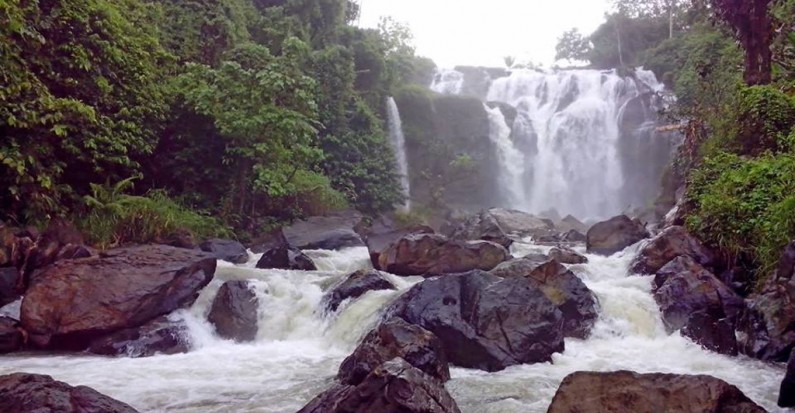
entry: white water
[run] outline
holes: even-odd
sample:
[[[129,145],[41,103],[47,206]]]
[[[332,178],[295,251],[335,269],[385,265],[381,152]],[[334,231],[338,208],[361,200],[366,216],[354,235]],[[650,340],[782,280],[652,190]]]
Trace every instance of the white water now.
[[[397,105],[393,97],[389,97],[387,101],[389,140],[394,152],[400,176],[400,180],[402,192],[405,198],[405,203],[403,206],[404,211],[408,211],[411,209],[410,192],[410,186],[407,155],[406,151],[404,134],[402,128],[402,123]]]
[[[455,70],[445,69],[440,69],[435,75],[432,84],[429,88],[435,92],[443,94],[460,94],[463,87],[464,79],[464,74]]]
[[[376,323],[380,310],[420,279],[391,277],[400,290],[369,292],[358,300],[345,304],[338,314],[325,317],[319,309],[323,293],[353,270],[368,266],[367,249],[355,248],[339,252],[309,251],[321,270],[310,272],[254,269],[255,257],[247,264],[238,266],[220,262],[216,278],[202,293],[192,308],[173,315],[187,321],[196,348],[187,354],[136,359],[86,356],[51,356],[24,354],[2,357],[0,374],[21,371],[47,374],[75,385],[83,384],[130,404],[143,412],[294,412],[330,384],[340,363],[353,349],[360,338]],[[566,352],[553,356],[553,363],[515,366],[495,374],[453,367],[447,387],[464,413],[545,412],[556,389],[565,375],[578,370],[604,371],[626,369],[642,372],[665,372],[713,375],[736,385],[748,396],[771,411],[784,412],[774,405],[784,369],[744,358],[732,358],[708,352],[676,334],[666,335],[650,290],[650,277],[627,277],[627,267],[635,250],[631,248],[611,257],[588,256],[590,263],[571,267],[597,295],[602,310],[591,338],[584,340],[566,339]],[[218,339],[205,319],[211,300],[224,280],[251,279],[260,298],[259,334],[255,343],[238,344]],[[535,251],[544,252],[550,248],[519,243],[513,246],[513,254],[519,256]]]
[[[489,120],[489,137],[495,147],[498,156],[500,172],[499,177],[499,186],[507,203],[506,207],[515,208],[519,208],[524,200],[525,196],[523,191],[524,185],[522,181],[524,173],[524,156],[516,147],[511,139],[511,128],[507,125],[505,117],[499,107],[490,108],[489,106],[484,104]],[[514,190],[503,190],[506,188],[517,188]]]

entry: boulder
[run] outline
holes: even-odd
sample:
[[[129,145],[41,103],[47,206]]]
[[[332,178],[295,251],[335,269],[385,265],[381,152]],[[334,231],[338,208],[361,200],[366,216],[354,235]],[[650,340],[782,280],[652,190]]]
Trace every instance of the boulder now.
[[[249,342],[255,340],[258,330],[258,312],[259,300],[246,281],[240,280],[232,280],[224,283],[217,292],[207,319],[215,326],[217,332],[222,338],[234,340],[240,342]]]
[[[8,374],[0,377],[0,411],[5,412],[67,413],[137,413],[131,406],[104,395],[89,387],[83,386],[74,387],[66,383],[54,380],[51,376],[23,373]]]
[[[689,256],[702,266],[709,268],[715,264],[715,258],[712,252],[701,244],[702,243],[680,226],[674,226],[666,229],[655,237],[643,247],[633,261],[630,267],[630,272],[641,274],[654,274],[666,264],[678,256]]]
[[[785,376],[780,386],[779,398],[777,404],[781,407],[795,407],[795,351],[792,350],[787,364]]]
[[[417,369],[401,358],[396,358],[377,367],[357,385],[337,384],[308,403],[297,413],[337,413],[360,412],[397,413],[460,413],[458,407],[441,382]]]
[[[669,333],[681,329],[683,335],[710,350],[725,354],[737,355],[737,343],[733,332],[736,321],[744,306],[743,299],[692,258],[688,256],[680,256],[670,262],[658,271],[654,281],[654,298],[660,307],[664,324]]]
[[[494,219],[502,230],[508,235],[519,238],[530,237],[536,238],[555,233],[553,224],[550,220],[541,218],[521,211],[498,208],[493,208],[487,211]]]
[[[363,246],[364,242],[354,229],[362,221],[363,217],[358,211],[343,211],[326,216],[311,217],[305,220],[297,221],[291,225],[282,229],[282,233],[290,246],[303,250],[308,249],[315,249],[334,250],[348,247]]]
[[[415,226],[396,230],[394,229],[378,228],[381,230],[370,232],[366,235],[365,240],[370,256],[373,267],[378,268],[380,255],[390,246],[405,236],[413,234],[433,234],[435,230],[426,226]]]
[[[284,244],[264,252],[262,256],[256,264],[256,268],[265,269],[283,269],[296,270],[313,271],[317,269],[313,261],[305,254],[300,250]]]
[[[192,304],[198,296],[200,290],[212,280],[216,266],[216,259],[210,254],[161,245],[147,245],[110,250],[96,257],[56,262],[35,277],[23,300],[21,310],[21,324],[30,336],[30,341],[37,347],[53,349],[83,350],[93,339],[121,330],[140,326],[153,319]]]
[[[170,321],[166,315],[155,319],[139,327],[125,329],[97,339],[93,340],[87,351],[94,354],[110,356],[141,357],[148,357],[159,354],[164,354],[168,355],[188,352],[190,348],[190,342],[187,325],[181,321]]]
[[[337,377],[343,384],[358,385],[365,377],[382,364],[397,357],[402,358],[412,366],[441,381],[445,382],[450,379],[449,369],[446,355],[441,340],[432,333],[419,326],[410,324],[399,318],[391,318],[367,334],[353,353],[342,362]]]
[[[17,300],[21,295],[17,289],[19,282],[19,273],[16,267],[5,267],[0,269],[0,307],[2,307]]]
[[[412,324],[418,325],[436,335],[442,342],[449,361],[458,366],[481,369],[487,371],[498,371],[512,365],[550,361],[552,353],[563,351],[563,316],[555,304],[547,298],[536,282],[524,277],[501,278],[475,269],[470,272],[429,279],[413,287],[399,298],[387,311],[388,315],[399,317]]]
[[[588,258],[583,255],[578,253],[572,249],[567,247],[557,246],[559,247],[554,247],[548,252],[549,257],[563,264],[582,264],[588,262]]]
[[[504,262],[490,272],[491,274],[501,277],[524,277],[540,289],[549,300],[558,307],[563,317],[563,333],[566,337],[587,338],[598,317],[596,299],[592,293],[579,278],[556,260],[544,256],[533,255]]]
[[[10,317],[0,316],[0,354],[3,354],[17,351],[21,349],[24,343],[24,337],[19,325],[18,321],[11,318]]]
[[[399,239],[380,254],[377,268],[390,273],[403,276],[421,275],[428,276],[469,271],[475,269],[490,270],[510,257],[508,250],[498,244],[486,241],[461,241],[451,240],[441,235],[431,234],[412,234]]]
[[[736,387],[719,379],[704,375],[682,375],[657,373],[643,374],[627,371],[610,372],[575,372],[564,378],[553,399],[547,413],[593,413],[616,412],[651,413],[707,413],[720,412],[765,413],[764,409],[753,402]]]
[[[234,240],[222,239],[210,239],[200,243],[199,248],[203,251],[208,252],[214,255],[218,259],[230,262],[236,264],[242,264],[247,262],[249,258],[246,248],[240,243]]]
[[[588,226],[572,215],[568,215],[560,220],[555,226],[558,230],[562,232],[566,232],[575,231],[579,233],[584,233],[588,231]]]
[[[479,240],[490,241],[501,245],[507,249],[514,241],[502,229],[494,216],[487,211],[482,211],[478,213],[470,216],[458,224],[448,235],[451,239],[466,241],[470,241]]]
[[[587,236],[581,232],[576,230],[570,230],[561,235],[560,241],[570,243],[583,243],[587,242]]]
[[[748,308],[741,316],[737,326],[740,349],[744,354],[764,360],[786,362],[792,349],[795,345],[795,281],[792,274],[795,269],[795,241],[783,250],[775,271],[768,279],[760,293],[752,295],[748,300]]]
[[[602,255],[611,255],[624,249],[646,238],[650,235],[643,224],[637,220],[633,220],[624,215],[620,215],[594,225],[589,229],[586,235],[587,252]]]
[[[342,283],[341,283],[328,292],[324,298],[325,307],[327,311],[336,311],[341,303],[348,299],[354,299],[364,295],[367,291],[384,290],[395,290],[396,288],[390,281],[386,279],[382,273],[376,270],[360,270],[348,276]]]

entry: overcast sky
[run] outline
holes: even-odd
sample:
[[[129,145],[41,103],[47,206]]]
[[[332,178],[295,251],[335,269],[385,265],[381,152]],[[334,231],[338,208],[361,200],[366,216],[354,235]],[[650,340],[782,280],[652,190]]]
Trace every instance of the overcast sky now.
[[[391,16],[396,20],[408,24],[414,35],[414,41],[418,54],[432,58],[440,67],[451,67],[458,64],[471,65],[503,66],[503,56],[516,56],[521,61],[531,60],[548,66],[553,63],[557,39],[561,33],[575,26],[588,35],[601,23],[608,4],[608,0],[360,0],[362,8],[360,24],[364,27],[376,27],[381,16]]]

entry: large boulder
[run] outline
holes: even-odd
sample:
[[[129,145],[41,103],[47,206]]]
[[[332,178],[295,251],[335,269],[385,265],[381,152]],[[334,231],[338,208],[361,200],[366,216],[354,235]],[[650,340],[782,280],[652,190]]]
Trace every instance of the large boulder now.
[[[554,224],[550,220],[541,218],[525,212],[514,210],[510,210],[499,208],[493,208],[488,210],[488,214],[494,219],[504,233],[517,238],[531,237],[536,238],[555,234]]]
[[[785,376],[780,386],[779,398],[777,404],[781,407],[795,407],[795,351],[792,351],[788,361]]]
[[[348,299],[354,299],[364,295],[367,291],[386,290],[395,290],[396,288],[382,273],[376,270],[368,270],[364,269],[356,272],[348,276],[343,282],[336,286],[329,292],[324,297],[325,308],[329,311],[336,311],[342,302]]]
[[[498,371],[512,365],[550,361],[553,353],[563,351],[563,316],[555,304],[545,295],[536,282],[524,277],[502,278],[476,270],[467,273],[451,275],[430,279],[416,285],[403,295],[387,310],[387,314],[399,317],[412,324],[416,324],[433,333],[442,340],[449,361],[455,365],[489,371]]]
[[[578,277],[555,259],[534,255],[525,257],[516,259],[501,264],[491,271],[491,274],[501,277],[524,277],[540,289],[549,300],[558,307],[563,317],[563,332],[566,337],[587,338],[598,317],[596,299],[592,293]]]
[[[590,227],[572,215],[568,215],[562,219],[555,224],[556,229],[563,232],[575,231],[581,233],[586,233]]]
[[[218,291],[213,301],[208,320],[214,325],[220,337],[241,342],[249,342],[255,340],[258,330],[258,311],[259,301],[255,293],[250,287],[247,281],[239,280],[232,280],[224,283]]]
[[[378,269],[380,255],[392,245],[399,240],[408,235],[415,234],[433,234],[435,230],[426,226],[414,226],[406,228],[394,229],[381,227],[367,233],[365,240],[373,266]]]
[[[451,240],[441,235],[433,234],[412,234],[399,239],[380,254],[377,268],[390,273],[403,276],[421,275],[428,276],[469,271],[476,269],[489,271],[510,257],[508,250],[498,244],[486,241],[463,241]]]
[[[488,211],[482,211],[466,218],[452,229],[448,235],[452,239],[464,241],[482,240],[489,241],[499,244],[508,249],[514,240],[506,234],[502,229],[494,216]]]
[[[654,281],[654,297],[661,309],[663,321],[669,333],[681,329],[683,335],[710,350],[725,354],[737,355],[737,344],[734,332],[734,328],[737,318],[744,308],[744,300],[731,289],[721,282],[711,273],[689,256],[680,256],[670,262],[658,271]]]
[[[570,248],[559,246],[551,248],[548,254],[550,258],[551,258],[563,264],[582,264],[588,262],[588,258]]]
[[[363,246],[364,242],[355,230],[364,217],[358,211],[343,211],[326,216],[309,217],[305,220],[297,221],[291,225],[283,228],[282,232],[289,245],[298,249],[315,249],[334,250],[348,247]]]
[[[297,413],[347,413],[351,412],[406,413],[460,413],[458,407],[441,382],[417,369],[401,358],[396,358],[377,367],[357,385],[337,384],[308,403]]]
[[[36,275],[23,300],[21,310],[21,323],[35,346],[53,349],[84,349],[94,339],[123,329],[137,327],[155,318],[192,304],[198,296],[200,290],[212,280],[216,267],[216,259],[210,254],[161,245],[147,245],[110,250],[97,257],[60,261],[48,267]]]
[[[313,261],[305,254],[301,250],[285,244],[266,250],[256,264],[256,268],[265,269],[283,269],[296,270],[313,271],[317,269]]]
[[[137,413],[135,409],[124,403],[104,395],[91,388],[84,386],[74,387],[66,383],[54,380],[51,376],[23,373],[8,374],[0,377],[0,411],[5,412],[66,413]]]
[[[651,413],[713,413],[722,412],[745,413],[765,413],[764,409],[753,402],[736,387],[719,379],[704,375],[682,375],[655,373],[643,374],[626,371],[614,372],[575,372],[564,378],[553,399],[547,413],[593,413],[616,412]]]
[[[203,251],[208,252],[214,255],[218,259],[230,262],[236,264],[242,264],[247,262],[249,258],[247,250],[240,242],[226,239],[210,239],[200,243],[199,248]]]
[[[682,226],[674,226],[664,230],[643,247],[633,261],[630,267],[631,272],[642,274],[654,274],[666,264],[678,256],[689,256],[702,266],[709,268],[715,264],[715,258],[713,253],[702,245],[700,241],[690,234]]]
[[[90,345],[87,351],[94,354],[110,356],[141,357],[148,357],[159,354],[164,354],[168,355],[188,352],[191,346],[187,324],[181,321],[170,321],[166,315],[155,319],[139,327],[125,329],[94,340]]]
[[[19,281],[19,271],[14,267],[5,267],[0,269],[0,307],[2,307],[17,300],[21,295],[17,288]]]
[[[19,325],[18,321],[11,318],[10,317],[0,316],[0,354],[8,353],[17,351],[21,349],[24,343],[24,337]]]
[[[384,363],[397,357],[402,358],[414,367],[439,380],[445,382],[450,379],[448,362],[441,340],[432,333],[417,325],[409,324],[401,318],[393,318],[382,323],[366,335],[355,351],[342,362],[337,377],[343,384],[355,385],[360,383],[368,374]]]
[[[650,235],[643,224],[637,220],[633,220],[624,215],[620,215],[594,225],[589,229],[586,235],[587,239],[586,243],[588,252],[603,255],[611,255],[624,249],[646,238]]]

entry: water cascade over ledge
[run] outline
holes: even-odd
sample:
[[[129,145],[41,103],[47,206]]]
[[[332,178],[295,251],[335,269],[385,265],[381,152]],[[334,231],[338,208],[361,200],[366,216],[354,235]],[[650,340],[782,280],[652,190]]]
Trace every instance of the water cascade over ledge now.
[[[404,134],[402,128],[402,124],[398,107],[393,97],[388,97],[387,102],[388,128],[389,136],[389,141],[392,147],[396,159],[402,192],[406,200],[402,208],[406,211],[411,209],[410,192],[410,184]]]

